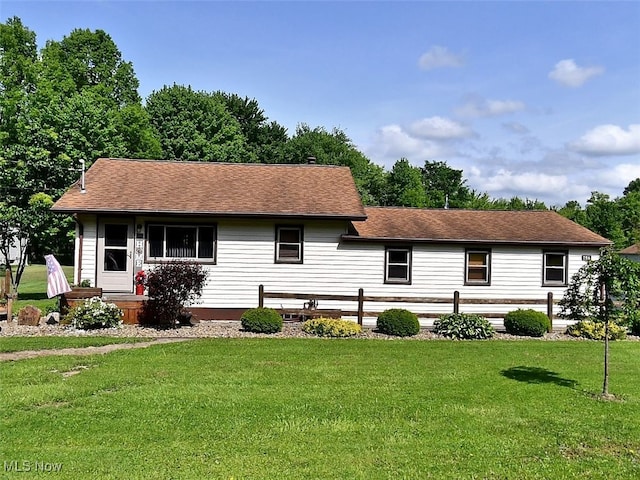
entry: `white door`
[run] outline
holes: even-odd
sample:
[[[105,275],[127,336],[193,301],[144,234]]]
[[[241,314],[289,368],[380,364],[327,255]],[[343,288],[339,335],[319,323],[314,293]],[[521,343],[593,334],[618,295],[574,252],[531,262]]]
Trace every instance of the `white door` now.
[[[105,219],[100,222],[98,233],[97,283],[104,292],[112,292],[133,293],[133,272],[134,226],[132,220]]]

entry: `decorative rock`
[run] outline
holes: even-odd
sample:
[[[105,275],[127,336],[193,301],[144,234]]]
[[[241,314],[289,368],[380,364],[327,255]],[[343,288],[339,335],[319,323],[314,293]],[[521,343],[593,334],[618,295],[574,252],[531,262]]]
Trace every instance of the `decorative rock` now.
[[[60,313],[58,312],[51,312],[47,318],[45,323],[49,325],[55,325],[59,323],[60,319]]]
[[[39,325],[40,320],[42,313],[40,309],[34,306],[28,305],[20,310],[18,314],[18,325],[22,325],[35,326]]]

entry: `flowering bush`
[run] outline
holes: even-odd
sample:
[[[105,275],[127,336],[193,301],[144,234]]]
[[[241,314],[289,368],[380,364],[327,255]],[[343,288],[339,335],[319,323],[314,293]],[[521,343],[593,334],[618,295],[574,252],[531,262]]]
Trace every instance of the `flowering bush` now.
[[[73,307],[67,315],[67,319],[72,326],[79,329],[85,329],[108,328],[116,327],[122,324],[122,316],[123,312],[114,304],[105,302],[99,297],[93,297],[86,300],[82,303]]]
[[[145,285],[146,283],[146,274],[144,270],[141,270],[136,273],[135,278],[135,284],[138,285]]]
[[[348,337],[357,335],[363,331],[360,325],[351,321],[339,319],[325,318],[318,318],[309,320],[303,323],[302,328],[304,332],[319,336],[330,337]]]

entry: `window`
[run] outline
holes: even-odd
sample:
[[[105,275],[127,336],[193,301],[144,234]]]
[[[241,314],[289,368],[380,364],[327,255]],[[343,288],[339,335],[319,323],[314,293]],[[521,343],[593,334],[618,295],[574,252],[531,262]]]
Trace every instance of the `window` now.
[[[179,259],[202,260],[211,263],[215,263],[215,249],[216,231],[213,225],[192,226],[172,225],[149,225],[147,232],[148,245],[147,256],[149,260]]]
[[[563,286],[567,284],[567,252],[543,252],[543,285],[561,285]]]
[[[411,248],[395,248],[387,247],[385,254],[385,283],[394,283],[411,284]]]
[[[276,226],[276,248],[275,257],[276,263],[302,263],[303,259],[303,228],[300,226]]]
[[[490,262],[491,254],[490,250],[466,250],[466,263],[465,284],[472,285],[490,285]]]

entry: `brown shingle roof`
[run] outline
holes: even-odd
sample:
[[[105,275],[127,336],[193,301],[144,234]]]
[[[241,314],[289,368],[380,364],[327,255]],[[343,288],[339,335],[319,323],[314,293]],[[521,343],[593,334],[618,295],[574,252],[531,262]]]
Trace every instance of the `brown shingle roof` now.
[[[357,235],[346,235],[344,239],[359,240],[429,242],[527,244],[604,246],[610,244],[608,240],[552,211],[489,211],[446,209],[437,210],[389,207],[369,207],[365,209],[368,218],[364,221],[353,222]]]
[[[640,243],[636,243],[636,244],[630,246],[624,249],[619,252],[621,254],[632,255],[636,255],[640,254]]]
[[[97,160],[86,173],[86,193],[81,193],[79,183],[72,186],[55,204],[52,209],[60,212],[158,213],[163,214],[269,216],[364,219],[365,215],[356,187],[348,167],[312,165],[277,165],[135,160],[102,158]]]

